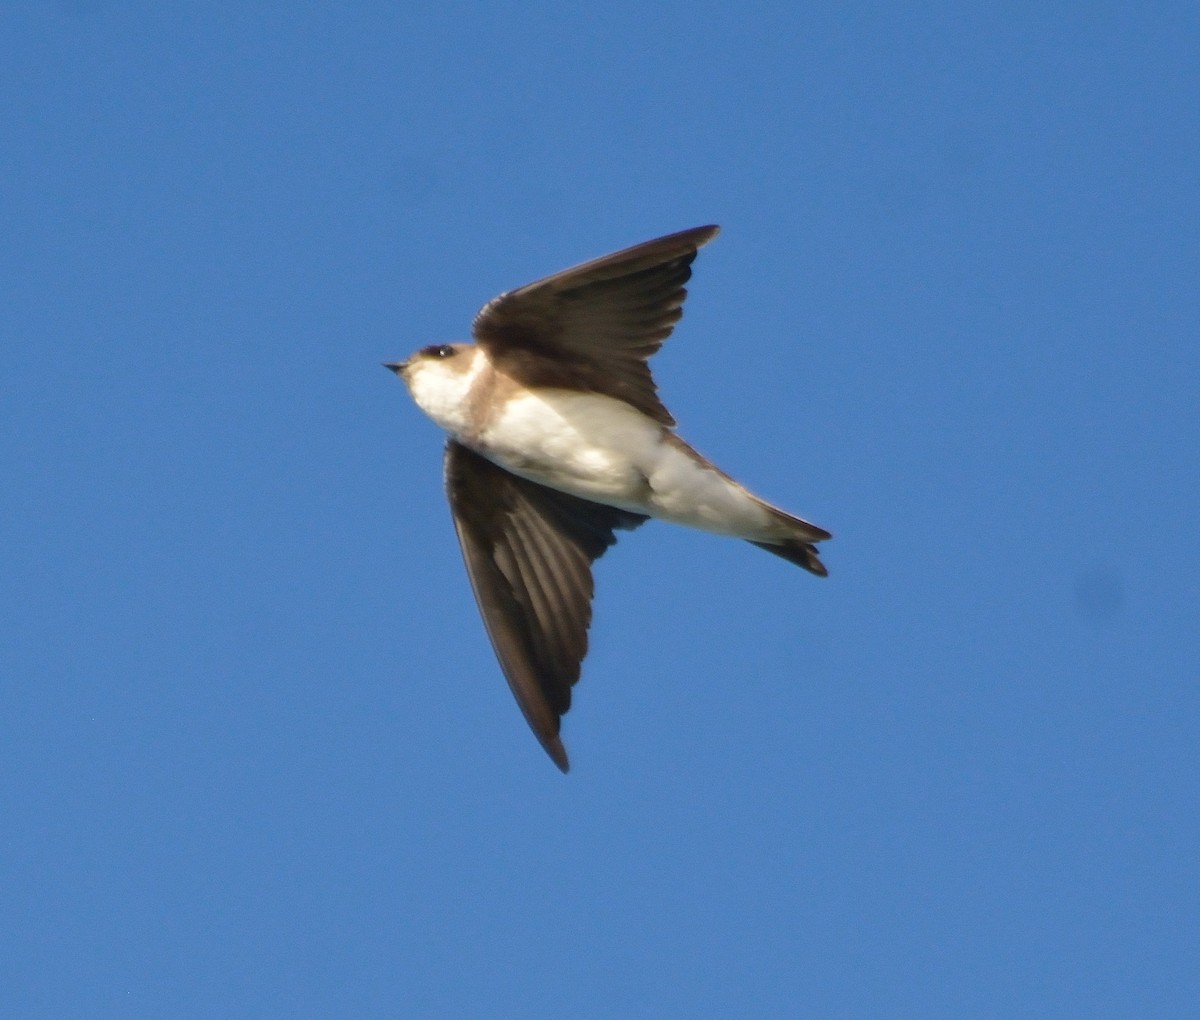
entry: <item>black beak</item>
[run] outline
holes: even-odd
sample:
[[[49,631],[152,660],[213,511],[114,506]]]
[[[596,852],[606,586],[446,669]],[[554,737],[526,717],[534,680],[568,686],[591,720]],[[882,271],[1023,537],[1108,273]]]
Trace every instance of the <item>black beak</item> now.
[[[394,372],[398,375],[402,373],[407,363],[405,362],[400,362],[398,363],[383,363],[383,367],[384,367]]]

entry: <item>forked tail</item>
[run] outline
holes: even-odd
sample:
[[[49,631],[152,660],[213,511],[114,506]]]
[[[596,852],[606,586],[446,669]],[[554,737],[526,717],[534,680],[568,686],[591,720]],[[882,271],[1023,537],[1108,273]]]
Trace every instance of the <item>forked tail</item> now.
[[[821,561],[814,543],[830,539],[832,534],[810,523],[764,503],[780,527],[780,537],[773,541],[760,541],[750,540],[752,544],[803,568],[818,576],[828,576],[828,571]]]

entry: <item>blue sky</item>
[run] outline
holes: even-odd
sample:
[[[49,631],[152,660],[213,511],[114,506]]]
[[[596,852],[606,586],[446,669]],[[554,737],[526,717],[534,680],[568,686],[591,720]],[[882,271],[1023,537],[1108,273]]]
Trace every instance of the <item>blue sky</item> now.
[[[0,471],[0,915],[0,1010],[8,1016],[460,1016],[1187,1017],[1200,994],[1198,502],[1200,19],[1194,4],[813,5],[125,4],[9,3],[0,15]],[[698,258],[685,320],[654,363],[661,389],[688,440],[758,492],[834,531],[823,582],[742,544],[654,524],[626,537],[600,563],[592,649],[564,731],[574,770],[564,778],[543,755],[512,702],[474,608],[440,487],[441,437],[379,363],[466,333],[475,310],[495,293],[612,249],[709,221],[725,230]]]

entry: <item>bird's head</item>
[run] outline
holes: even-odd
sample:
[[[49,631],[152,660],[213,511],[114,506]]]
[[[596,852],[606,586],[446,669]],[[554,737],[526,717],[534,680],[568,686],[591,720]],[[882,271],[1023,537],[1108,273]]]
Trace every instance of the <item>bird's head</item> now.
[[[403,362],[385,363],[385,367],[393,371],[404,381],[417,405],[438,424],[452,433],[461,431],[467,396],[472,383],[485,363],[480,350],[474,345],[463,343],[429,345],[419,350]]]

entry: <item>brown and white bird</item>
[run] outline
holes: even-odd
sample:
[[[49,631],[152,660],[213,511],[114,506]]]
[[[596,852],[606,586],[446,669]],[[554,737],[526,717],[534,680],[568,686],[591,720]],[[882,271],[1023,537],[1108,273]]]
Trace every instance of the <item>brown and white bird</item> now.
[[[615,529],[633,530],[651,517],[746,540],[822,577],[827,574],[814,545],[831,534],[758,498],[694,450],[673,431],[675,420],[660,400],[647,363],[679,321],[696,251],[718,234],[718,226],[704,226],[665,236],[566,270],[501,295],[483,306],[472,325],[475,342],[427,345],[404,362],[387,364],[404,380],[416,404],[450,435],[445,452],[445,481],[453,517],[476,600],[505,676],[531,728],[560,770],[569,767],[559,728],[586,653],[593,587],[591,565],[615,540]]]

